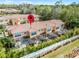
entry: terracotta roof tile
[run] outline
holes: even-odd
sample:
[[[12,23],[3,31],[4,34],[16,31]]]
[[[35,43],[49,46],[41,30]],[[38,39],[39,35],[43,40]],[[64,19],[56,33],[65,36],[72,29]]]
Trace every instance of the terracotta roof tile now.
[[[11,30],[12,33],[20,32],[29,31],[39,31],[37,30],[47,28],[47,26],[50,27],[48,26],[52,27],[55,26],[59,24],[63,24],[63,22],[59,20],[51,20],[47,21],[35,22],[31,25],[31,30],[30,28],[30,24],[26,23],[28,24],[23,24],[12,26],[7,27],[7,30]],[[48,25],[46,25],[46,24],[47,24]]]

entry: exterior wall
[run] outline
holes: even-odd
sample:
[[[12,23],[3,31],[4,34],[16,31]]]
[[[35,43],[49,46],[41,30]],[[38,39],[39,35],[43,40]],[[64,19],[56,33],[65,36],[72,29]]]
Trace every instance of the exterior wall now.
[[[21,33],[22,38],[23,37],[26,37],[30,35],[29,32],[25,32]]]
[[[4,37],[4,35],[6,36],[10,36],[8,34],[8,32],[3,33],[2,31],[0,34],[0,37]]]
[[[16,22],[18,21],[14,20],[10,20],[12,21],[12,25],[16,25]]]
[[[8,35],[8,36],[12,35],[11,31],[7,31]]]
[[[37,35],[39,35],[46,32],[46,29],[41,30],[43,31],[39,31],[38,30]]]
[[[22,36],[23,35],[15,37],[15,34],[11,34],[13,35],[13,39],[17,42],[17,41],[21,40]]]
[[[21,40],[21,38],[29,36],[29,32],[24,32],[20,33],[22,35],[20,36],[15,37],[15,34],[12,34],[14,39],[16,40],[14,41]]]
[[[37,32],[36,35],[31,35],[30,33],[30,38],[36,37],[37,36]]]
[[[57,28],[58,26],[58,29],[55,30],[55,32],[63,30],[63,28],[64,24],[60,24],[55,27]],[[62,27],[62,25],[63,25],[63,26]]]
[[[30,38],[33,38],[42,34],[42,33],[48,34],[51,33],[53,31],[54,32],[60,31],[63,30],[63,26],[62,25],[64,25],[63,23],[59,23],[59,24],[57,23],[55,27],[54,24],[50,24],[50,23],[48,23],[48,26],[45,25],[47,23],[43,24],[42,22],[41,25],[40,25],[40,23],[38,25],[35,23],[33,24],[33,26],[36,26],[34,27],[36,29],[36,34],[35,35],[32,35],[32,33],[28,31],[28,32],[25,33],[25,32],[22,32],[20,31],[21,32],[21,36],[15,37],[15,34],[12,34],[14,39],[20,39],[24,37],[29,36]],[[21,27],[25,29],[28,29],[28,25],[27,24],[23,24],[24,26]],[[18,28],[20,28],[20,26],[19,27],[17,26],[17,30],[15,30],[13,32],[17,32],[19,30]],[[50,28],[52,30],[48,31],[48,28]],[[14,23],[15,26],[15,23],[14,22],[16,22],[15,20],[14,21],[12,21]],[[42,26],[42,23],[44,27],[40,27],[40,26]],[[25,26],[27,26],[27,28],[24,28]],[[59,27],[59,29],[56,28]],[[38,26],[38,28],[36,28]],[[42,31],[40,31],[42,29]],[[51,25],[53,25],[51,26]],[[52,22],[53,23],[53,22]],[[49,26],[50,26],[50,27]],[[15,27],[14,27],[15,28]],[[40,27],[40,28],[39,27]]]
[[[0,25],[7,25],[9,21],[10,20],[0,20]]]
[[[52,27],[52,32],[55,32],[56,30],[56,26]]]
[[[25,19],[27,24],[28,22],[27,16],[29,15],[16,15],[14,16],[4,16],[0,17],[0,24],[5,24],[5,26],[8,22],[8,25],[16,25],[16,23],[18,20],[18,16],[20,16],[20,17]],[[36,15],[33,14],[35,18],[35,22],[39,21],[39,17],[40,16]]]
[[[38,22],[39,20],[39,16],[37,16],[39,15],[35,16],[35,22]]]
[[[52,30],[48,31],[48,28],[46,28],[41,31],[38,30],[38,32],[37,30],[35,35],[30,34],[33,32],[25,32],[27,33],[23,32],[22,31],[21,36],[15,37],[14,33],[13,36],[14,39],[19,39],[23,37],[28,36],[31,38],[38,36],[43,33],[49,34],[50,33],[54,30],[54,32],[61,31],[61,29],[63,29],[61,25],[63,25],[61,24],[59,25],[58,25],[55,27],[50,27],[50,29]],[[59,29],[57,29],[55,28],[59,27]]]
[[[42,31],[38,31],[40,30],[36,31],[36,34],[35,35],[31,35],[31,32],[30,34],[30,38],[32,38],[38,36],[43,33],[46,33],[46,28],[42,29]]]
[[[52,32],[52,27],[46,29],[46,34],[48,34]],[[49,30],[50,28],[50,32]]]
[[[8,36],[9,36],[7,31],[6,33],[5,31],[5,35]]]

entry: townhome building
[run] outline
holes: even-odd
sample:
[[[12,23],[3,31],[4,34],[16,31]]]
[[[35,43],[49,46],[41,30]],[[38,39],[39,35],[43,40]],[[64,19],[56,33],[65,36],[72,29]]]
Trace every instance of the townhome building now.
[[[18,21],[21,22],[17,24],[29,23],[28,22],[28,15],[30,14],[21,14],[23,15],[19,14],[21,15],[13,15],[1,16],[0,19],[0,25],[16,25]],[[35,22],[39,21],[39,17],[41,16],[33,14],[32,14],[34,17]],[[19,19],[20,19],[20,20],[19,21]]]
[[[8,34],[8,35],[12,35],[13,37],[13,39],[17,40],[15,41],[20,40],[20,38],[26,37],[33,38],[42,34],[44,34],[42,33],[48,34],[52,32],[62,31],[64,28],[64,22],[63,22],[60,20],[50,20],[48,21],[44,21],[34,22],[30,27],[30,24],[29,23],[17,25],[14,25],[6,27]]]

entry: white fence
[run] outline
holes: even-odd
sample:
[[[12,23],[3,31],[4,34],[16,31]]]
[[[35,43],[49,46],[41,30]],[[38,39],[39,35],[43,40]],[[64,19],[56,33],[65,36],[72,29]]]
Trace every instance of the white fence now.
[[[57,43],[56,43],[44,48],[37,51],[29,54],[22,57],[20,58],[32,58],[39,57],[44,55],[48,52],[53,50],[59,47],[60,46],[61,46],[67,43],[77,39],[79,38],[79,35],[78,35],[76,36],[75,36],[71,38],[61,41]]]

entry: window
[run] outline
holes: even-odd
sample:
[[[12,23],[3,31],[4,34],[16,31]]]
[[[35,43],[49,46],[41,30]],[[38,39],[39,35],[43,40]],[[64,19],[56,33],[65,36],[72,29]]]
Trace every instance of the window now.
[[[39,29],[38,31],[43,31],[43,29]]]
[[[64,25],[62,23],[61,27],[64,28]]]
[[[56,27],[56,29],[59,29],[59,27]]]
[[[43,29],[40,30],[43,31]]]
[[[21,33],[17,32],[16,34],[15,32],[15,37],[21,36]]]
[[[32,32],[31,35],[36,35],[36,32]]]
[[[65,25],[62,24],[61,26],[63,27]]]
[[[24,32],[24,34],[27,34],[27,32]]]
[[[40,31],[39,29],[38,31]]]
[[[51,28],[48,28],[48,31],[51,31]]]

